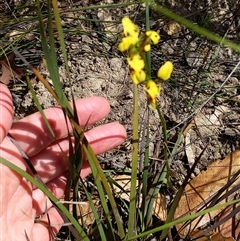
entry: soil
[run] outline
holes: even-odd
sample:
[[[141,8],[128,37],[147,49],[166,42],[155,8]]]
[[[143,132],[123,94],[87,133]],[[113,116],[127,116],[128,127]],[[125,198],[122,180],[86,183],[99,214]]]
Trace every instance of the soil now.
[[[169,151],[173,146],[183,127],[191,124],[192,128],[188,131],[179,145],[177,153],[173,156],[172,167],[180,176],[185,174],[188,167],[197,159],[199,163],[195,172],[197,174],[210,163],[217,159],[222,159],[229,153],[239,148],[240,133],[239,112],[239,70],[236,70],[217,93],[216,91],[228,77],[239,59],[239,54],[228,48],[222,47],[155,12],[151,10],[151,28],[161,33],[161,42],[153,48],[152,55],[153,76],[155,76],[157,68],[167,60],[174,61],[174,70],[171,80],[164,83],[158,102],[167,124],[169,132]],[[108,100],[111,106],[111,114],[102,122],[118,121],[125,126],[128,136],[126,142],[119,148],[99,157],[103,165],[114,168],[123,168],[131,166],[131,148],[133,101],[133,90],[125,57],[116,49],[121,33],[121,24],[103,23],[95,25],[81,19],[85,17],[94,19],[120,22],[122,16],[128,15],[144,30],[144,5],[138,5],[78,12],[69,12],[68,9],[80,7],[95,4],[90,1],[69,1],[68,7],[64,1],[60,4],[64,26],[68,58],[68,63],[71,73],[71,84],[66,74],[61,54],[60,48],[56,46],[59,62],[59,72],[61,77],[62,87],[67,97],[71,99],[71,87],[75,98],[83,98],[89,96],[103,96]],[[192,1],[166,0],[161,4],[218,34],[239,43],[239,2],[227,0],[210,1]],[[15,103],[15,113],[17,119],[37,111],[31,96],[22,82],[17,82],[11,87]],[[164,145],[161,125],[157,113],[151,110],[149,112],[151,130],[150,155],[154,162],[161,163],[163,159],[162,149]],[[35,31],[30,42],[35,42],[34,46],[26,48],[29,52],[38,50],[39,54],[27,56],[22,48],[20,52],[51,82],[49,75],[41,60],[41,46]],[[48,108],[57,104],[37,79],[31,75],[34,88],[43,108]],[[139,116],[140,126],[144,129],[147,116],[147,100],[141,85],[139,89],[140,94],[139,101],[140,112]],[[115,3],[119,1],[107,0],[97,3],[101,5]],[[3,34],[4,38],[9,38],[9,29],[7,34]],[[15,3],[15,7],[21,3]],[[75,29],[70,33],[69,29]],[[141,141],[140,146],[145,145]]]

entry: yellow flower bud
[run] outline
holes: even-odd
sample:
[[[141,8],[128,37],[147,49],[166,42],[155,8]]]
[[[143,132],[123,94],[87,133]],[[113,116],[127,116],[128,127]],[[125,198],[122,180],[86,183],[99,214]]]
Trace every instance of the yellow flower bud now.
[[[149,30],[151,31],[147,31],[146,33],[146,37],[147,35],[155,45],[156,44],[158,43],[160,39],[160,35],[155,31]]]
[[[159,78],[165,81],[169,79],[173,70],[173,65],[171,61],[168,61],[164,63],[159,69],[157,73],[158,78]]]
[[[144,46],[144,51],[146,52],[150,51],[151,47],[151,46],[152,45],[148,44]]]

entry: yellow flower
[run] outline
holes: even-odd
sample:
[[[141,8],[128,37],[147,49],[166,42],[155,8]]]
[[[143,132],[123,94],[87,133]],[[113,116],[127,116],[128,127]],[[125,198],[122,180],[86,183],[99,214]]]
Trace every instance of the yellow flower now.
[[[143,59],[142,58],[139,54],[135,54],[131,56],[129,57],[131,58],[127,58],[128,63],[131,69],[136,70],[134,71],[139,71],[143,69],[145,64]]]
[[[151,31],[147,31],[146,33],[146,37],[147,36],[151,39],[154,44],[157,44],[158,43],[160,39],[160,35],[155,31],[149,30]]]
[[[148,102],[152,108],[152,109],[156,109],[156,99],[159,94],[161,89],[159,84],[158,86],[153,80],[148,80],[146,84],[146,87],[144,89],[147,93]]]
[[[118,47],[121,52],[124,52],[128,50],[133,46],[139,41],[139,35],[140,31],[138,26],[133,23],[128,17],[124,17],[122,18],[123,32],[123,36],[122,40],[119,45]]]
[[[135,54],[126,59],[127,60],[129,65],[131,77],[134,83],[137,84],[141,83],[141,82],[145,81],[146,77],[146,74],[144,70],[145,63],[141,56],[139,54]]]
[[[144,70],[137,71],[131,70],[130,74],[131,76],[132,81],[136,84],[143,83],[141,82],[145,81],[146,77],[146,74]]]
[[[144,51],[146,52],[150,51],[151,47],[151,45],[150,44],[146,44],[144,47]]]
[[[169,79],[173,70],[173,65],[171,61],[168,61],[164,63],[159,69],[157,73],[157,76],[161,79],[165,81]]]
[[[139,39],[138,38],[140,32],[139,27],[132,22],[128,17],[123,17],[122,20],[122,22],[124,34],[125,37],[130,36],[134,37],[135,39]]]
[[[130,49],[131,47],[132,46],[136,44],[137,42],[137,41],[134,37],[130,36],[122,38],[122,40],[119,45],[118,48],[121,52],[124,52]]]

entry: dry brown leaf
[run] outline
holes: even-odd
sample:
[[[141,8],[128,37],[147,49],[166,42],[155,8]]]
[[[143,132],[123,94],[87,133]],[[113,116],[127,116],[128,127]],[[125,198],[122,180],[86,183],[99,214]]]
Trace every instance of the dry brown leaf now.
[[[74,203],[70,201],[68,202],[64,202],[66,201],[62,200],[62,203],[68,203],[69,206],[69,210],[72,214],[73,210],[73,207],[74,205],[77,206],[77,214],[79,218],[78,220],[81,225],[85,227],[93,223],[95,219],[92,209],[89,203],[89,201],[81,202],[76,202]],[[99,201],[98,199],[94,199],[92,200],[95,207],[99,206]]]
[[[153,205],[153,215],[157,217],[159,220],[164,221],[166,220],[167,216],[167,205],[165,196],[164,196],[159,193],[158,193]]]
[[[237,235],[239,238],[236,240],[240,240],[240,212],[237,213],[231,218],[226,221],[223,222],[217,229],[217,231],[221,233],[223,235],[229,237],[233,235],[236,239]],[[217,222],[222,220],[228,215],[233,213],[237,206],[238,208],[240,207],[240,203],[238,203],[238,204],[234,206],[230,206],[226,208],[220,213],[215,217],[216,221]]]
[[[92,209],[88,201],[82,204],[78,205],[79,206],[78,215],[80,217],[79,220],[80,225],[81,225],[85,227],[91,224],[92,224],[95,219]],[[99,203],[99,201],[97,200],[93,200],[93,202],[95,206],[96,207]]]
[[[129,175],[117,175],[112,177],[118,184],[120,187],[117,186],[113,184],[112,187],[113,190],[117,198],[118,197],[119,197],[129,202],[130,198],[131,178]],[[137,181],[137,186],[138,184],[138,179]]]
[[[70,213],[73,213],[73,206],[76,206],[77,212],[77,214],[79,218],[78,220],[81,226],[85,227],[93,223],[95,219],[92,209],[90,205],[89,201],[73,202],[72,200],[73,196],[73,192],[71,190],[69,198],[71,200],[69,201],[65,201],[64,198],[60,199],[62,203],[64,203],[68,205]],[[98,212],[99,209],[99,205],[100,201],[99,199],[94,197],[93,199],[92,197],[92,201]],[[101,210],[101,207],[100,208]]]
[[[194,213],[198,211],[208,201],[216,194],[218,193],[220,189],[226,185],[231,177],[239,170],[240,166],[240,151],[236,151],[226,156],[225,160],[218,160],[211,164],[207,169],[192,180],[189,183],[186,187],[178,205],[174,218],[176,219],[179,217]],[[221,210],[217,210],[203,216],[191,222],[192,223],[181,230],[180,227],[183,225],[177,225],[177,229],[178,229],[181,235],[185,235],[197,228],[207,223],[214,218],[220,220],[231,211],[227,209],[223,209]],[[232,229],[232,220],[228,222],[224,222],[224,224],[220,226],[218,231],[222,233],[227,236],[231,237],[233,231],[237,236],[240,232],[240,224],[239,213],[235,217],[235,223],[239,225],[234,228],[235,230]],[[236,194],[236,192],[228,196],[228,200],[224,200],[216,204],[218,204],[232,200]],[[239,175],[235,182],[231,185],[229,189],[231,189],[236,185],[240,184],[240,179]],[[228,226],[228,231],[222,231],[225,229],[224,226]],[[222,192],[226,194],[226,191]]]
[[[196,241],[210,241],[208,240],[215,241],[233,241],[235,240],[231,237],[228,238],[223,236],[222,234],[215,232],[211,232],[203,236],[202,235],[203,231],[201,230],[197,230],[199,231],[194,232],[192,236],[190,237],[195,238],[196,238]]]
[[[14,77],[20,78],[25,75],[25,71],[22,69],[17,67],[14,62],[15,56],[15,54],[14,53],[10,53],[6,58],[0,58],[0,62],[2,74],[0,77],[0,82],[1,82],[7,85],[11,82],[10,81],[14,79]]]
[[[118,186],[112,184],[112,188],[117,198],[118,197],[119,197],[129,202],[130,200],[130,195],[131,181],[131,177],[128,175],[117,175],[112,177],[121,187],[122,188],[116,187]],[[162,195],[159,193],[158,193],[153,205],[153,207],[152,214],[162,221],[165,221],[167,216],[167,211],[166,198]],[[139,207],[141,205],[142,199],[140,199]],[[138,179],[137,181],[137,187],[138,185]]]

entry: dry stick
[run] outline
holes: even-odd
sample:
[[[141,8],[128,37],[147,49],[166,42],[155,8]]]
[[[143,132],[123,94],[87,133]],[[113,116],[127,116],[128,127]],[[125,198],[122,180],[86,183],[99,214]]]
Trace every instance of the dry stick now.
[[[195,115],[197,115],[206,104],[219,92],[230,78],[240,65],[240,58],[238,62],[236,65],[229,75],[228,76],[224,81],[210,97],[198,108],[191,114],[181,122],[176,125],[176,126],[169,130],[169,132],[173,130],[183,124],[187,121],[189,121],[189,119]]]

